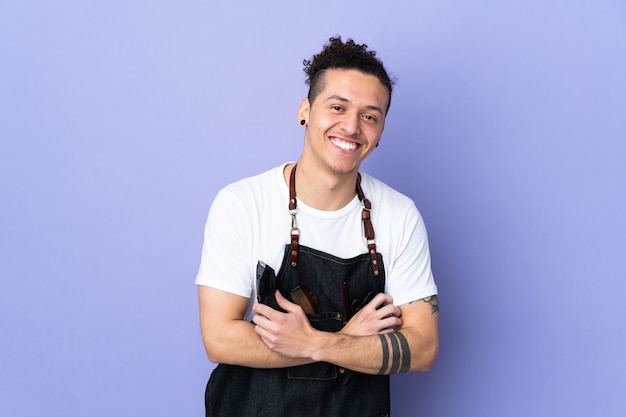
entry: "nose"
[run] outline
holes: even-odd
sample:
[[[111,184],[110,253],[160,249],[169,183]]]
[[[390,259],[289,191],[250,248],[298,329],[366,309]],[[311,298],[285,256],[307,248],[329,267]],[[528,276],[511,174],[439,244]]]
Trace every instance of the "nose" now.
[[[344,117],[341,124],[341,128],[345,134],[349,136],[358,135],[360,132],[360,119],[358,115],[353,115],[349,114]]]

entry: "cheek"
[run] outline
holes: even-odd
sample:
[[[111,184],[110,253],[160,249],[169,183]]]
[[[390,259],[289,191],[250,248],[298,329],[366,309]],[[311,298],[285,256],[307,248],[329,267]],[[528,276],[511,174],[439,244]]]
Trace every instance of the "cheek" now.
[[[337,123],[337,120],[330,115],[321,115],[315,119],[316,126],[320,129],[323,130],[327,129]]]
[[[377,126],[369,126],[364,130],[363,130],[366,134],[369,142],[376,143],[380,141],[382,134],[382,128]]]

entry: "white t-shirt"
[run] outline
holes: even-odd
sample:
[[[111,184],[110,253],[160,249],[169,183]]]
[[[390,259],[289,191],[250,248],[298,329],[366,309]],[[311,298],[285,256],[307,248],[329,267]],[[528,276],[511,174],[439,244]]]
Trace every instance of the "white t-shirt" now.
[[[278,272],[283,259],[285,245],[290,242],[291,218],[288,206],[289,190],[283,176],[284,164],[269,171],[228,185],[218,193],[211,207],[206,224],[200,268],[195,283],[251,298],[244,320],[252,319],[251,308],[256,301],[256,267],[259,259]],[[382,255],[386,278],[385,292],[392,296],[395,305],[400,305],[438,293],[431,270],[427,233],[422,218],[412,200],[369,175],[362,173],[361,185],[365,196],[372,203],[371,218],[375,233],[377,250]],[[298,200],[297,225],[300,231],[299,244],[343,258],[351,258],[368,252],[361,216],[362,204],[356,196],[347,206],[335,211],[324,211],[315,209]]]

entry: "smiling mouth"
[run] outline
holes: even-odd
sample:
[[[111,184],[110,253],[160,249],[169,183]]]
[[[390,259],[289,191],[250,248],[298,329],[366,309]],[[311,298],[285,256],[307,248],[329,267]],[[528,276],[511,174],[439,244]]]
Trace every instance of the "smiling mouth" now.
[[[360,145],[356,143],[343,140],[340,139],[335,137],[331,137],[330,140],[336,147],[345,151],[352,151],[357,149]]]

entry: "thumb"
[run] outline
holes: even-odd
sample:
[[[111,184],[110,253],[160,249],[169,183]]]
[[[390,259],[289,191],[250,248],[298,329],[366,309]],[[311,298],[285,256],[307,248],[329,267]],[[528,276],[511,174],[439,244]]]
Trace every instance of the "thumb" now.
[[[298,305],[291,302],[281,295],[280,291],[276,290],[275,295],[276,300],[279,306],[288,312],[293,312],[299,307]]]

